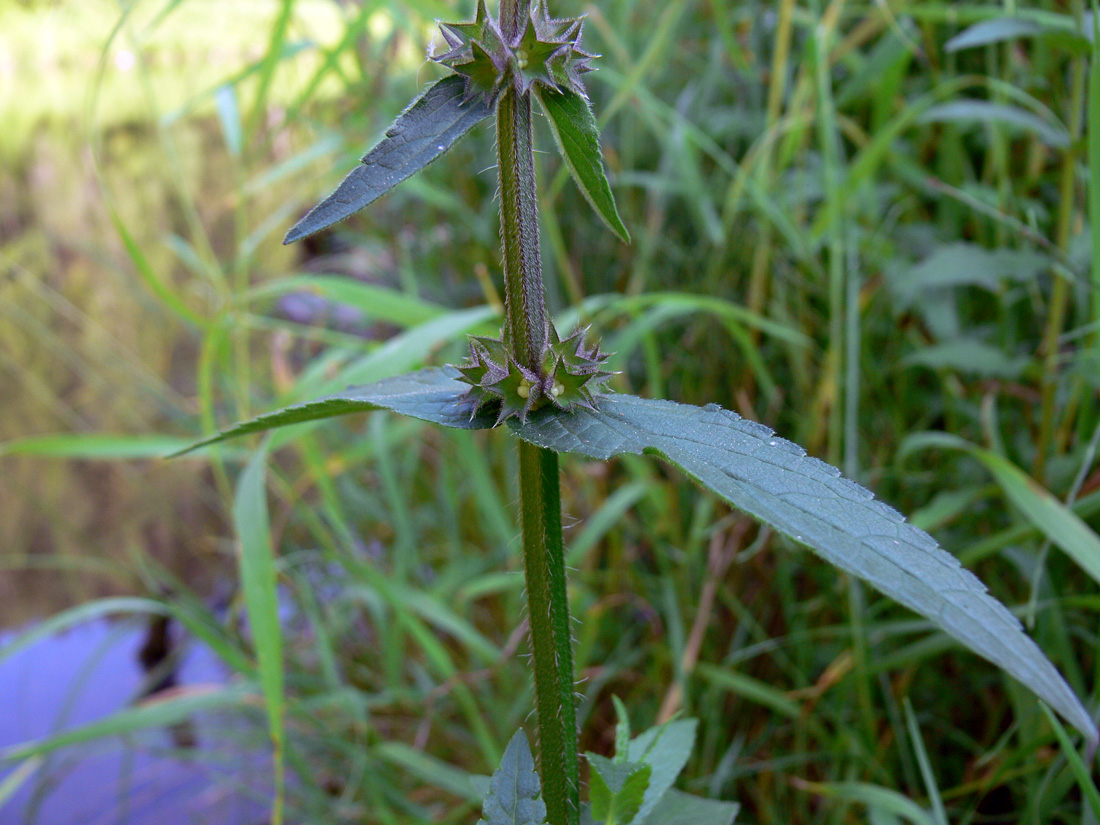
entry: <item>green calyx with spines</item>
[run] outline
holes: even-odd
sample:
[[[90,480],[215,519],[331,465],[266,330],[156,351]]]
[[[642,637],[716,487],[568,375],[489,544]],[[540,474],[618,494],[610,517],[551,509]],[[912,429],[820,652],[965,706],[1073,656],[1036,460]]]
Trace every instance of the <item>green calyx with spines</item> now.
[[[562,340],[550,324],[550,343],[544,355],[540,370],[536,372],[515,361],[509,354],[510,349],[507,340],[484,337],[470,337],[470,353],[466,362],[459,367],[460,379],[471,386],[468,397],[474,401],[471,418],[483,409],[499,404],[496,425],[515,415],[523,422],[530,412],[548,404],[570,412],[580,408],[594,409],[598,398],[607,393],[606,382],[614,373],[604,368],[609,354],[601,352],[598,343],[589,347],[585,340],[586,329],[579,328]]]
[[[440,23],[441,32],[450,50],[440,55],[430,55],[433,60],[447,66],[466,79],[466,99],[482,96],[489,101],[494,100],[509,82],[522,96],[536,83],[553,91],[567,89],[586,96],[580,76],[591,69],[589,61],[596,57],[579,47],[583,18],[555,19],[549,16],[544,0],[534,4],[521,32],[512,41],[504,36],[498,23],[488,12],[484,0],[479,0],[475,21],[459,23]]]

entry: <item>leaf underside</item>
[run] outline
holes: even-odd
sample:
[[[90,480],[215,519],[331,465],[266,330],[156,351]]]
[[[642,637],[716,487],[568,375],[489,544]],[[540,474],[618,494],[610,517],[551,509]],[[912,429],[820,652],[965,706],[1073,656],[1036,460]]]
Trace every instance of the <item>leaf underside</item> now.
[[[630,243],[630,235],[618,212],[610,186],[604,171],[597,123],[587,100],[580,94],[567,90],[559,92],[536,88],[535,93],[548,119],[557,145],[583,195],[609,229],[625,243]]]
[[[243,422],[168,456],[173,457],[213,444],[244,435],[317,420],[382,409],[386,409],[430,422],[458,429],[487,429],[493,427],[497,416],[484,412],[471,419],[473,403],[464,397],[470,386],[456,380],[457,370],[448,368],[423,370],[386,379],[360,387],[352,387],[339,395],[293,406]]]
[[[411,103],[387,130],[384,138],[362,158],[361,164],[349,173],[334,192],[317,205],[288,232],[283,244],[288,244],[326,228],[362,209],[449,150],[462,136],[493,111],[480,98],[464,102],[465,82],[459,75],[451,75],[435,83]]]
[[[923,616],[975,652],[1004,669],[1060,713],[1092,742],[1098,741],[1096,728],[1081,702],[1008,609],[988,594],[983,584],[929,536],[862,487],[841,477],[840,472],[762,426],[712,404],[703,408],[612,393],[600,401],[599,410],[568,413],[549,407],[531,413],[524,424],[509,421],[509,427],[521,438],[548,449],[604,459],[623,454],[653,454],[662,457],[735,506],[818,553],[834,565],[869,582],[880,591]],[[352,389],[340,396],[271,414],[239,426],[195,446],[270,427],[382,407],[446,426],[474,429],[492,426],[489,417],[469,418],[470,404],[453,368],[434,368]]]

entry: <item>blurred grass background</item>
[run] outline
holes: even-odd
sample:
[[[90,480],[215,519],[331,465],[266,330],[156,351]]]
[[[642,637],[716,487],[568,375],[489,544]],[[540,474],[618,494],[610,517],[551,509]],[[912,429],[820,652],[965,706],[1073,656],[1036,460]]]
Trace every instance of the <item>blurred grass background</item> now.
[[[593,322],[615,357],[619,389],[696,404],[717,402],[778,429],[911,515],[1021,613],[1042,648],[1095,707],[1097,674],[1097,586],[1060,549],[1093,554],[1100,488],[1095,458],[1100,422],[1100,269],[1090,239],[1100,214],[1087,183],[1100,173],[1100,77],[1081,0],[1002,3],[672,0],[560,1],[555,13],[587,13],[586,46],[603,55],[589,85],[617,198],[635,244],[624,248],[596,222],[552,153],[540,155],[548,300],[563,320]],[[248,444],[165,463],[159,457],[220,425],[345,386],[461,358],[465,332],[495,331],[499,267],[491,129],[482,127],[439,162],[329,236],[284,249],[283,231],[334,184],[438,69],[423,58],[437,19],[470,16],[470,2],[275,0],[9,3],[0,7],[0,410],[0,627],[15,627],[115,593],[147,594],[211,646],[245,682],[256,679],[253,638],[235,622],[233,498]],[[702,720],[686,788],[744,803],[743,822],[1095,823],[1045,717],[1029,694],[910,615],[767,533],[657,464],[628,460],[563,463],[584,749],[610,752],[617,694],[640,726],[680,709]],[[289,821],[463,823],[478,815],[465,774],[489,772],[533,705],[524,641],[513,447],[505,434],[452,432],[381,414],[285,431],[272,440],[267,489],[285,626]],[[1083,540],[1064,525],[1071,506],[1092,526]],[[925,435],[948,432],[984,453]]]

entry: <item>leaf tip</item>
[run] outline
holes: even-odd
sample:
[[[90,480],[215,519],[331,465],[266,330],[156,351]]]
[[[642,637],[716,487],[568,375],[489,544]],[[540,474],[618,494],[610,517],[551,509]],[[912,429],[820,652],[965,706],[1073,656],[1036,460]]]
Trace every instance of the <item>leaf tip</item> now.
[[[303,228],[302,225],[303,221],[300,220],[287,232],[282,242],[284,246],[295,242],[301,239],[310,233]]]

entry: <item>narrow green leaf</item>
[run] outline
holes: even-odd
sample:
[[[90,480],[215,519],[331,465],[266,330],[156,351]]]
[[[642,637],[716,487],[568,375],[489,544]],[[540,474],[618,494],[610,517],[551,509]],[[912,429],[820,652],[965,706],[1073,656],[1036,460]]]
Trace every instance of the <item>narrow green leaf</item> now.
[[[296,0],[282,0],[280,12],[274,22],[266,50],[257,68],[259,75],[258,88],[249,119],[250,131],[255,130],[259,124],[268,103],[270,87],[278,64],[284,58],[283,54]]]
[[[795,701],[790,699],[780,690],[767,683],[737,672],[727,667],[703,662],[697,665],[695,672],[699,677],[722,689],[748,700],[766,707],[783,716],[796,721],[803,716],[803,708]]]
[[[1045,30],[1037,21],[1022,18],[1005,16],[1001,18],[982,21],[971,26],[946,42],[944,51],[951,52],[987,45],[1021,37],[1035,36]]]
[[[471,418],[470,404],[463,399],[469,386],[456,380],[457,370],[447,368],[426,370],[386,379],[361,387],[353,387],[339,395],[295,406],[261,416],[235,426],[174,455],[179,455],[204,446],[242,435],[327,418],[382,409],[388,409],[426,421],[460,429],[484,429],[493,426],[495,415],[483,414]]]
[[[919,307],[933,291],[968,286],[977,286],[993,292],[1004,289],[1006,283],[1025,283],[1033,280],[1050,268],[1052,262],[1049,256],[1031,250],[1006,248],[988,249],[969,241],[937,245],[923,260],[908,267],[900,267],[895,276],[889,276],[887,284],[900,308]]]
[[[493,774],[490,784],[490,790],[483,803],[483,819],[479,820],[479,825],[544,825],[546,818],[546,807],[540,796],[541,791],[539,778],[525,733],[521,729],[513,736],[506,749],[500,766]]]
[[[1042,703],[1040,706],[1047,717],[1054,731],[1076,781],[1088,803],[1091,812],[1094,818],[1100,818],[1100,791],[1093,779],[1089,768],[1077,751],[1064,728],[1046,705]]]
[[[285,730],[285,706],[283,660],[283,638],[278,609],[276,564],[273,553],[266,497],[265,469],[267,456],[265,450],[258,450],[247,465],[238,482],[233,510],[234,525],[240,543],[239,560],[240,577],[257,659],[258,674],[264,696],[273,748],[276,791],[273,820],[281,819]]]
[[[942,799],[927,751],[924,745],[917,720],[907,696],[904,701],[904,708],[906,723],[921,774],[928,794],[931,807],[931,814],[936,825],[949,825]]]
[[[107,203],[108,214],[136,270],[138,276],[158,300],[181,318],[201,329],[206,325],[205,319],[199,314],[190,309],[184,301],[177,296],[172,286],[165,280],[157,267],[153,266],[140,244],[131,232],[122,217],[108,198]]]
[[[1093,40],[1089,62],[1087,101],[1086,153],[1088,173],[1087,196],[1089,226],[1092,240],[1100,238],[1100,6],[1093,0],[1093,11],[1090,21]],[[1100,242],[1091,242],[1091,253],[1092,319],[1100,319]]]
[[[380,742],[372,751],[382,761],[406,771],[430,784],[471,802],[481,802],[488,791],[489,777],[473,776],[454,767],[449,764],[422,751],[400,742]],[[483,791],[480,784],[483,779],[486,787]]]
[[[267,282],[249,293],[249,299],[269,298],[300,292],[319,296],[336,304],[347,304],[362,313],[365,318],[377,319],[401,327],[411,327],[437,319],[448,312],[445,308],[431,302],[386,286],[356,280],[346,276],[309,273],[295,275]]]
[[[612,694],[612,700],[617,712],[618,720],[616,727],[616,761],[627,761],[631,736],[631,726],[628,711],[619,696]]]
[[[238,685],[224,688],[211,689],[189,688],[166,699],[157,698],[123,710],[93,722],[35,741],[0,750],[0,762],[25,760],[65,748],[114,736],[130,734],[155,728],[166,728],[184,721],[202,711],[245,705],[255,695],[243,686]]]
[[[920,806],[897,791],[868,783],[856,782],[841,782],[814,786],[825,795],[865,805],[871,810],[888,814],[902,818],[913,825],[936,825],[935,820]]]
[[[0,781],[0,809],[4,806],[15,794],[35,773],[44,764],[44,759],[40,757],[32,757],[21,764]]]
[[[908,438],[899,452],[902,456],[917,449],[939,447],[963,451],[974,457],[991,473],[1006,496],[1023,514],[1026,519],[1069,556],[1096,581],[1100,583],[1100,537],[1075,513],[1006,458],[953,435],[945,433],[923,433]]]
[[[740,809],[740,805],[736,803],[707,799],[674,790],[669,790],[641,825],[732,825]]]
[[[630,243],[630,236],[617,210],[612,192],[604,171],[597,123],[587,100],[580,94],[567,90],[555,92],[535,87],[535,93],[549,121],[556,143],[574,178],[586,199],[606,225],[625,243]]]
[[[458,140],[493,111],[480,98],[464,102],[465,82],[459,75],[452,75],[435,83],[411,103],[387,130],[384,139],[363,157],[360,165],[350,172],[336,190],[315,207],[288,232],[284,242],[288,244],[321,230],[357,212],[449,150]]]
[[[1055,148],[1066,148],[1070,142],[1070,135],[1061,123],[1050,123],[1037,115],[1019,107],[982,100],[967,99],[953,101],[933,106],[918,118],[918,123],[946,122],[965,123],[997,123],[1018,128],[1033,133],[1046,144]]]
[[[904,357],[900,363],[906,366],[922,366],[934,369],[943,369],[985,377],[1017,379],[1032,361],[1031,357],[1023,355],[1013,357],[1007,354],[1000,348],[972,338],[958,338],[923,347]]]
[[[165,615],[169,613],[169,609],[164,603],[150,599],[134,597],[116,597],[97,600],[72,607],[33,625],[16,635],[0,648],[0,663],[20,651],[55,634],[63,632],[80,624],[109,616],[131,613],[153,615]]]
[[[102,460],[128,460],[162,458],[166,453],[186,449],[190,441],[184,438],[165,436],[56,433],[22,438],[0,443],[0,455],[29,455],[52,458]]]
[[[651,487],[642,481],[635,481],[621,487],[605,499],[598,509],[589,516],[575,536],[568,542],[569,546],[566,561],[569,566],[579,565],[584,556],[606,535],[621,523],[626,512],[645,496]],[[619,726],[626,725],[626,739],[629,740],[629,722],[620,710],[619,717]]]
[[[591,810],[594,822],[609,825],[630,825],[635,819],[642,805],[645,792],[648,788],[652,772],[652,766],[648,764],[613,760],[588,752],[586,756],[591,766],[590,791]]]
[[[1091,13],[1082,14],[1082,27],[1079,28],[1073,16],[1069,14],[1047,12],[1036,9],[1019,9],[1015,15],[998,17],[977,22],[946,42],[945,51],[952,52],[978,47],[1020,38],[1041,38],[1060,50],[1076,55],[1086,54],[1089,50],[1092,37]]]

